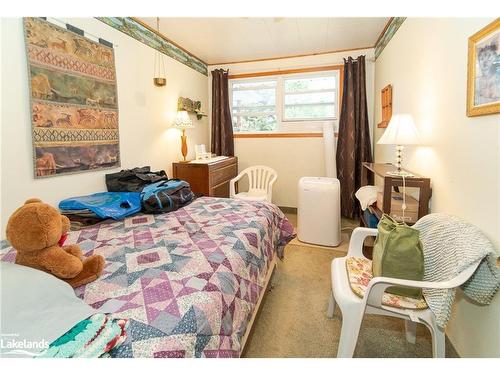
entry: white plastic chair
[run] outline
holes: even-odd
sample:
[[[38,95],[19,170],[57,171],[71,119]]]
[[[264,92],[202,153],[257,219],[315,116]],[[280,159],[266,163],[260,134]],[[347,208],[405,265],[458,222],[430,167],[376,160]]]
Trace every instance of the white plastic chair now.
[[[479,262],[466,269],[456,277],[444,282],[431,282],[382,277],[374,277],[369,283],[363,298],[358,297],[352,290],[349,283],[345,260],[349,257],[364,257],[362,251],[364,239],[369,236],[377,236],[377,229],[365,228],[358,227],[352,232],[347,257],[333,259],[331,266],[332,286],[332,293],[326,317],[333,318],[336,303],[342,312],[342,325],[337,357],[346,358],[351,358],[354,353],[362,320],[365,313],[370,314],[383,315],[405,319],[406,340],[415,344],[417,323],[422,323],[430,330],[432,337],[432,352],[434,358],[445,358],[445,332],[436,324],[435,315],[429,308],[420,310],[400,308],[382,305],[382,297],[386,288],[396,285],[422,288],[451,289],[461,285],[471,277],[477,267]]]
[[[259,201],[265,201],[272,202],[272,189],[277,177],[277,172],[273,169],[266,166],[260,165],[249,167],[240,172],[237,176],[230,181],[230,198]],[[249,190],[246,192],[236,193],[235,184],[238,181],[246,175],[248,176]]]

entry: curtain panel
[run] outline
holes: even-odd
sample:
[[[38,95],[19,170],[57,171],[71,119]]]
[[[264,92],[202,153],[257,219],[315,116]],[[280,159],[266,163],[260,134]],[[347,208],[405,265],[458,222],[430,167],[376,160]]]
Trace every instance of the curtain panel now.
[[[357,217],[359,213],[359,203],[354,196],[361,183],[362,162],[372,162],[372,156],[366,96],[365,56],[360,56],[355,60],[351,57],[344,59],[344,74],[342,107],[340,117],[336,157],[337,169],[337,174],[341,187],[341,214],[350,219]]]
[[[211,72],[212,76],[212,111],[211,134],[211,152],[217,155],[228,156],[234,156],[234,144],[232,122],[231,117],[229,92],[228,87],[228,70],[217,69]]]

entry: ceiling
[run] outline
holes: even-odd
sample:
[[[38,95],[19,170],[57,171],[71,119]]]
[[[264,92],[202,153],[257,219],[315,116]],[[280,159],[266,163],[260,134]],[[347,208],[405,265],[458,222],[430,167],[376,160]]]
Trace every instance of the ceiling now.
[[[176,18],[160,17],[160,32],[166,37],[210,65],[223,63],[317,53],[340,50],[373,47],[389,18],[286,18],[281,17],[269,18]],[[139,19],[156,30],[156,18],[143,17]]]

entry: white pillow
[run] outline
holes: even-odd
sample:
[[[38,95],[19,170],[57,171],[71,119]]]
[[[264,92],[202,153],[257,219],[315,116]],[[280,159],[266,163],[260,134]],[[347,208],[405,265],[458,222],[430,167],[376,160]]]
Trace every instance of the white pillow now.
[[[76,296],[72,287],[67,283],[45,272],[12,263],[0,262],[0,303],[1,318],[0,331],[1,335],[0,356],[7,357],[34,356],[45,349],[51,342],[60,337],[80,321],[96,313],[96,311]]]

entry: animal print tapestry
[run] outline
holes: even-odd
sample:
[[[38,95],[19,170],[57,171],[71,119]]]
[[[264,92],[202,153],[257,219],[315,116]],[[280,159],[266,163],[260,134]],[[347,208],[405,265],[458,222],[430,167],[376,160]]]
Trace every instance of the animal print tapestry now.
[[[24,18],[24,24],[30,86],[35,178],[102,169],[120,167],[117,91],[113,48],[95,42],[85,37],[39,18]]]

